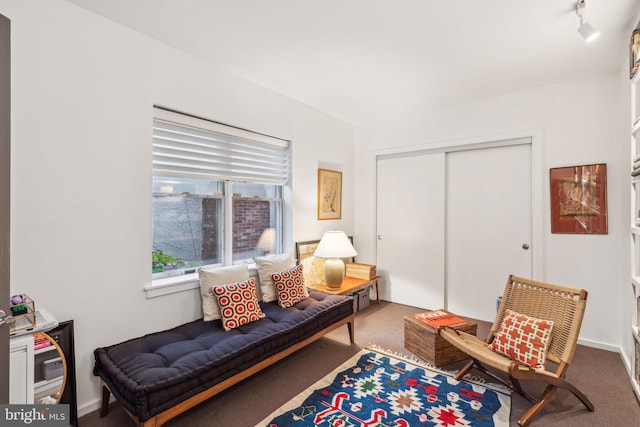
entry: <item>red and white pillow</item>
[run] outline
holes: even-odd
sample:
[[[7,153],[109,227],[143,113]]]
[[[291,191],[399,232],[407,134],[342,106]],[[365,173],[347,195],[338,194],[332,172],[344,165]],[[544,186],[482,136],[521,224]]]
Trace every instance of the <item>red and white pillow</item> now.
[[[539,319],[515,312],[511,310],[507,309],[500,327],[495,336],[493,341],[488,345],[491,349],[535,368],[544,368],[546,360],[546,353],[550,342],[554,321]]]
[[[250,280],[240,282],[227,284],[219,286],[214,286],[210,289],[218,302],[223,328],[227,331],[245,324],[261,319],[265,316],[258,303],[255,282],[253,278],[248,279]]]
[[[271,275],[276,291],[278,303],[282,308],[288,308],[309,297],[307,289],[305,285],[302,265],[298,265],[291,268]]]

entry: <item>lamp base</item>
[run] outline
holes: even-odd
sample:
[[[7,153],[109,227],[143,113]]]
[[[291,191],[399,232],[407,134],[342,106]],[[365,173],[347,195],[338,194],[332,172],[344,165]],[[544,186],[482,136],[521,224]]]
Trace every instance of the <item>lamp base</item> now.
[[[324,267],[325,269],[325,282],[327,289],[332,290],[340,290],[342,282],[345,272],[345,268],[344,263],[341,259],[337,258],[329,258],[331,259],[326,259]]]

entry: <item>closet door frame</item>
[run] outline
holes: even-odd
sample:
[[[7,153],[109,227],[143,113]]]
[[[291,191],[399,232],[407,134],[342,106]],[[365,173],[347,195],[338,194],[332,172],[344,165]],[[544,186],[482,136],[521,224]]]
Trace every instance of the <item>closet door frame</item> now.
[[[522,144],[519,140],[526,138],[530,139],[531,151],[531,232],[532,262],[532,279],[544,281],[544,266],[543,262],[544,212],[549,210],[549,201],[543,199],[543,189],[548,180],[543,170],[543,130],[535,129],[477,137],[465,138],[406,146],[394,147],[372,151],[373,191],[372,227],[370,231],[371,244],[373,259],[377,259],[377,208],[378,204],[377,189],[377,163],[379,159],[395,155],[406,156],[421,153],[436,153],[472,150],[482,148],[502,147]]]

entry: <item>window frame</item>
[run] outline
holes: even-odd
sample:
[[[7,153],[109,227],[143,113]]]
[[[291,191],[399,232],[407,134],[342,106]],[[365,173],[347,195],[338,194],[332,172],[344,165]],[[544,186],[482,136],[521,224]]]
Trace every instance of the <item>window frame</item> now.
[[[291,241],[292,229],[292,212],[291,175],[292,171],[291,160],[291,141],[256,133],[215,122],[206,120],[214,125],[238,131],[244,136],[253,134],[264,140],[272,138],[286,144],[287,177],[285,182],[278,184],[250,180],[246,181],[241,181],[237,179],[222,179],[223,193],[222,197],[223,205],[222,232],[223,236],[222,245],[222,264],[213,264],[220,267],[246,262],[246,260],[233,261],[233,182],[253,182],[259,184],[272,184],[281,186],[279,197],[280,210],[277,220],[280,224],[280,241],[275,245],[281,249],[281,254],[292,249],[285,242]],[[196,272],[160,277],[154,277],[151,273],[151,282],[144,288],[147,298],[155,297],[199,288],[199,278],[196,266]],[[205,120],[195,116],[187,115],[159,107],[154,107],[154,121],[158,111],[168,112],[175,117],[183,117],[189,120]],[[252,261],[248,264],[253,275],[258,275],[254,265]],[[173,176],[170,174],[156,173],[154,169],[153,175],[164,176]]]
[[[227,201],[225,193],[229,187],[225,182],[220,182],[220,187],[222,193],[210,195],[200,194],[196,194],[197,198],[201,199],[219,200],[223,217],[220,220],[220,227],[222,231],[222,238],[219,242],[221,254],[219,262],[210,264],[202,264],[208,268],[221,267],[225,265],[225,241],[224,239],[227,229],[225,222],[227,215],[225,210]],[[163,271],[165,272],[152,273],[152,281],[154,281],[168,277],[186,275],[191,268],[195,271],[201,266],[195,266],[193,267],[186,267],[182,269]],[[156,196],[156,192],[152,192],[152,198]],[[152,232],[152,241],[154,240],[153,231]]]

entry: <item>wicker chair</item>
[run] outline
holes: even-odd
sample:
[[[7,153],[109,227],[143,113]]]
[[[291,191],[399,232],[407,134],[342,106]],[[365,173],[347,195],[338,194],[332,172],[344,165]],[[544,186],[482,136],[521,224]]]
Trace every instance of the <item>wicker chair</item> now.
[[[507,385],[533,403],[532,407],[519,419],[518,423],[522,426],[528,425],[550,400],[559,388],[569,390],[592,412],[594,407],[587,397],[574,386],[565,380],[565,373],[573,358],[586,304],[587,291],[548,284],[518,277],[511,275],[506,285],[497,316],[485,341],[467,333],[461,332],[449,327],[442,327],[437,331],[442,337],[456,347],[470,356],[472,360],[457,372],[455,376],[459,381],[471,368],[476,368],[493,378]],[[505,356],[490,349],[488,344],[492,342],[499,329],[507,309],[540,319],[550,320],[554,322],[551,338],[547,352],[547,360],[558,366],[554,371],[547,368],[535,368]],[[546,383],[547,387],[536,400],[523,391],[520,381],[530,381]],[[508,375],[510,384],[485,368],[486,366]]]

